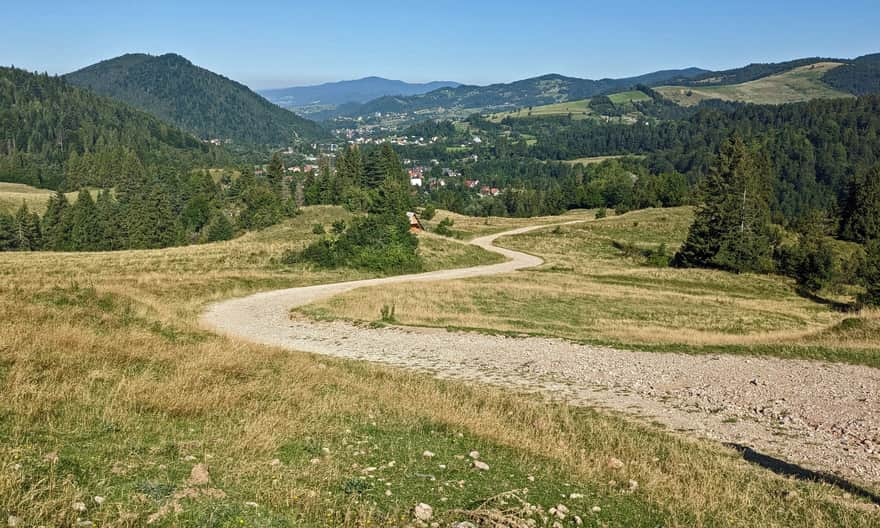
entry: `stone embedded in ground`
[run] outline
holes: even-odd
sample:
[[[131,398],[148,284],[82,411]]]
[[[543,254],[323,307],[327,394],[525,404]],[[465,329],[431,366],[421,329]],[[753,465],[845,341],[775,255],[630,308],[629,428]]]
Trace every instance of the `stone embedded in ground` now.
[[[206,466],[200,463],[193,466],[189,479],[187,480],[187,484],[193,486],[199,486],[208,484],[210,480],[209,474]]]
[[[624,462],[617,458],[613,457],[611,457],[608,461],[607,466],[612,469],[620,469],[624,467]]]
[[[277,458],[270,461],[270,465],[274,467],[281,466],[282,464],[282,462],[278,459]]]
[[[249,501],[244,503],[245,506],[255,508],[259,507],[258,503],[251,501]]]
[[[19,517],[13,515],[9,515],[7,519],[7,526],[10,528],[16,528],[22,525],[22,519]]]
[[[414,511],[414,515],[416,519],[425,522],[429,521],[433,515],[433,510],[431,506],[424,503],[420,503],[415,506]]]
[[[84,502],[74,502],[72,505],[73,510],[80,512],[85,512],[87,508]]]
[[[571,499],[580,499],[584,497],[584,495],[580,493],[573,493],[569,495],[570,500]]]
[[[480,454],[478,451],[474,450],[470,452],[468,456],[472,459],[477,460],[475,459],[479,459],[480,455]]]
[[[423,457],[428,458],[433,458],[435,455],[436,454],[428,450],[425,450],[423,453]]]
[[[637,481],[632,479],[628,481],[628,487],[630,492],[634,492],[638,489],[639,485]]]
[[[474,460],[472,465],[474,468],[482,471],[486,471],[490,469],[488,464],[484,462],[478,460]]]
[[[583,523],[582,518],[576,515],[572,517],[574,521],[577,526],[581,526]]]
[[[598,506],[593,506],[591,509],[591,510],[593,513],[597,513],[601,512],[601,508]]]
[[[103,505],[104,501],[105,503],[105,498],[101,496],[95,496],[93,499],[95,503],[99,506]]]

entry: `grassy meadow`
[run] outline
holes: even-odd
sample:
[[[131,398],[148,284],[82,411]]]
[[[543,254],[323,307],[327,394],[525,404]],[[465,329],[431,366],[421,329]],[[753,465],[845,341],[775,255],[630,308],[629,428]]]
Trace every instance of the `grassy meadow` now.
[[[692,217],[690,208],[639,210],[622,216],[502,238],[498,244],[544,257],[546,263],[538,268],[500,276],[417,285],[399,284],[376,289],[356,290],[302,309],[313,316],[375,321],[383,305],[394,305],[401,324],[561,337],[586,342],[640,349],[694,352],[720,352],[812,358],[880,367],[880,313],[865,311],[861,315],[841,313],[797,294],[792,280],[776,276],[648,267],[641,251],[658,249],[664,244],[670,256],[685,237]]]
[[[23,203],[27,204],[29,210],[37,213],[41,215],[45,212],[49,199],[55,194],[55,191],[37,188],[23,184],[9,183],[0,182],[0,213],[14,214],[20,208]],[[71,203],[76,201],[77,192],[65,193],[67,198]],[[99,190],[92,190],[91,193],[96,198],[98,194]]]
[[[738,101],[759,104],[779,104],[806,101],[819,98],[832,98],[851,97],[851,95],[837,90],[821,81],[823,75],[841,64],[832,62],[822,62],[799,67],[786,72],[735,85],[695,87],[670,86],[655,88],[663,96],[683,106],[692,106],[709,99],[719,99],[729,101]]]
[[[201,330],[196,320],[207,302],[267,289],[359,278],[366,274],[349,270],[321,271],[277,264],[282,251],[313,241],[312,226],[347,216],[339,207],[308,208],[289,223],[223,243],[159,250],[83,254],[41,253],[0,253],[0,497],[0,519],[12,526],[410,526],[417,502],[433,505],[433,520],[445,527],[466,519],[483,526],[525,526],[524,517],[546,527],[556,521],[548,509],[562,503],[570,510],[562,525],[618,526],[878,526],[878,513],[835,487],[780,478],[744,462],[735,452],[707,442],[691,441],[615,417],[485,387],[437,380],[429,376],[244,343]],[[582,248],[567,261],[550,262],[532,277],[551,283],[571,272],[563,268],[619,270],[624,277],[641,274],[577,228],[506,240],[548,254]],[[422,254],[433,268],[492,262],[498,257],[434,237],[423,238]],[[654,217],[623,217],[605,222],[606,235],[619,236],[632,221],[684,223],[685,213],[647,212]],[[474,469],[470,451],[477,451],[489,470]],[[487,226],[461,221],[461,227],[477,233]],[[420,297],[425,304],[439,310],[439,301]],[[500,289],[488,287],[486,295],[498,296]],[[700,284],[681,288],[698,293]],[[740,296],[752,295],[744,284]]]

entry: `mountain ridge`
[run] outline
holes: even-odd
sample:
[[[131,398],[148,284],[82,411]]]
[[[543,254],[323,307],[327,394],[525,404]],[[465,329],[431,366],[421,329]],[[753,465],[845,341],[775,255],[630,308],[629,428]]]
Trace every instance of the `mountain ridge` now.
[[[226,77],[195,65],[185,57],[172,53],[155,56],[141,53],[132,53],[102,61],[63,76],[71,84],[120,101],[140,109],[205,139],[227,139],[246,144],[286,144],[296,139],[310,139],[324,136],[323,130],[317,124],[273,104],[244,85]]]

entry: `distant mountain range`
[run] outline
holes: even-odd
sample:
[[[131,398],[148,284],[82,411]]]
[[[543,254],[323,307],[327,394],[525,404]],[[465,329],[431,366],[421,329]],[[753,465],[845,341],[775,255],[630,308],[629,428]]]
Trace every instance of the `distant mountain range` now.
[[[627,89],[640,84],[649,85],[663,84],[675,80],[688,79],[707,74],[707,70],[696,68],[687,68],[678,70],[665,70],[629,78],[595,80],[575,78],[556,74],[550,74],[514,82],[479,86],[462,85],[457,87],[439,89],[425,94],[410,96],[385,96],[360,105],[343,108],[343,116],[363,116],[376,113],[405,113],[441,110],[450,117],[472,113],[542,105],[587,98],[608,92]]]
[[[230,139],[238,143],[284,145],[297,138],[312,139],[324,136],[323,129],[315,123],[271,103],[240,83],[194,65],[185,58],[175,54],[156,56],[144,54],[129,54],[101,62],[64,76],[69,83],[134,106],[205,139]]]
[[[436,81],[425,83],[411,83],[372,76],[360,79],[327,83],[316,85],[263,90],[258,92],[274,103],[286,108],[295,109],[323,108],[336,107],[349,103],[364,103],[385,96],[409,96],[423,94],[442,88],[455,88],[461,83],[450,81]]]

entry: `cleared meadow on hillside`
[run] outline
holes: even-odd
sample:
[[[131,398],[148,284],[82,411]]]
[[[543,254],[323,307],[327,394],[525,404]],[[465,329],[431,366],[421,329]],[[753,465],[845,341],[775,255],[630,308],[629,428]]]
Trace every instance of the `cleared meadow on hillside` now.
[[[822,76],[832,69],[838,67],[841,63],[823,62],[796,68],[786,72],[739,84],[720,86],[668,86],[655,88],[663,96],[683,106],[693,106],[705,100],[716,99],[746,102],[758,104],[779,104],[806,101],[819,98],[831,98],[852,97],[851,95],[837,90],[821,81]]]
[[[247,344],[203,331],[195,322],[206,302],[261,290],[365,277],[351,270],[321,271],[277,264],[282,251],[313,241],[312,226],[347,216],[340,208],[309,208],[286,224],[228,242],[162,250],[88,254],[0,253],[0,502],[0,514],[20,519],[21,525],[68,526],[89,520],[99,526],[277,526],[403,526],[411,523],[413,505],[423,501],[434,506],[434,520],[447,525],[460,520],[482,521],[516,505],[516,499],[486,500],[512,490],[542,510],[530,514],[538,519],[559,502],[571,509],[564,522],[573,526],[575,514],[588,526],[876,526],[880,517],[862,503],[831,486],[787,480],[745,463],[735,452],[704,442],[689,441],[612,416],[483,387],[436,380],[429,376]],[[443,239],[425,239],[423,254],[433,268],[490,262],[497,258]],[[487,472],[472,468],[467,454],[474,449],[490,467]],[[485,228],[475,220],[473,231]]]

